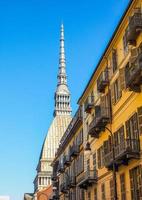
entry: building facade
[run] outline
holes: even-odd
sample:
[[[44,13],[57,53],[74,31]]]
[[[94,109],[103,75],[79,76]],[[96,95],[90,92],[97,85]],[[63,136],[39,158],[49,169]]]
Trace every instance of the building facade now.
[[[75,123],[76,115],[73,118],[62,140],[53,163],[53,175],[52,179],[56,189],[56,194],[60,199],[81,200],[112,200],[116,199],[125,200],[138,200],[142,199],[142,0],[132,0],[129,4],[127,9],[121,19],[113,35],[91,77],[83,93],[78,102],[81,119]]]
[[[70,92],[68,88],[67,82],[66,67],[65,53],[64,42],[64,28],[62,23],[61,27],[60,44],[59,69],[58,74],[58,77],[57,75],[58,81],[57,88],[55,94],[55,101],[54,118],[50,126],[42,148],[37,168],[37,173],[36,177],[34,181],[35,194],[39,191],[45,188],[47,188],[47,186],[51,185],[51,178],[52,170],[51,163],[55,157],[55,153],[59,144],[60,140],[64,133],[67,127],[71,120],[71,113],[70,96]]]

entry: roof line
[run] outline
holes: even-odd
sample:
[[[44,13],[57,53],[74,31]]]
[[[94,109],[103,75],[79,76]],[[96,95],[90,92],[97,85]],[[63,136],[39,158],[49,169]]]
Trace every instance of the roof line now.
[[[99,60],[97,65],[96,66],[96,67],[91,76],[83,92],[77,102],[79,105],[79,103],[81,99],[85,93],[85,92],[89,85],[92,79],[100,64],[107,51],[108,48],[113,40],[115,35],[117,32],[121,24],[121,23],[123,20],[130,7],[133,2],[133,0],[129,0],[131,1],[129,2],[127,7],[126,8],[126,9],[120,19],[111,37],[106,47],[105,48],[105,49],[102,55]]]

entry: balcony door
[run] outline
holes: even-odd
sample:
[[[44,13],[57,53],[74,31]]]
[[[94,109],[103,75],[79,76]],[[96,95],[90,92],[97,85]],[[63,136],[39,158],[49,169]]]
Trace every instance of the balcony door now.
[[[139,134],[138,125],[138,120],[137,113],[135,113],[126,123],[126,138],[129,142],[129,144],[132,148],[133,149],[137,149],[139,148],[137,140],[138,142],[139,138]]]
[[[131,199],[134,200],[140,200],[141,197],[142,199],[142,166],[138,166],[130,170],[130,176],[131,192]]]

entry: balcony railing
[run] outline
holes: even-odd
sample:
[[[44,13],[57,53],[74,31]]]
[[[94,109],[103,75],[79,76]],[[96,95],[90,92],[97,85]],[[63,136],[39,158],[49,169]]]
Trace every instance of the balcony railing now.
[[[84,105],[84,109],[86,113],[90,113],[92,109],[94,106],[94,96],[88,96],[86,100]]]
[[[140,148],[140,143],[138,139],[124,139],[124,141],[119,144],[120,145],[115,146],[114,151],[115,157],[115,161],[114,161],[116,166],[118,166],[122,164],[127,164],[128,160],[132,159],[136,159],[139,158]],[[104,163],[106,167],[112,169],[113,161],[113,155],[112,151],[104,155]]]
[[[134,45],[136,44],[136,40],[138,36],[142,30],[142,13],[140,12],[136,12],[138,13],[134,13],[134,15],[130,17],[129,23],[127,28],[126,31],[126,39],[127,43]]]
[[[76,157],[79,153],[79,146],[77,145],[73,145],[72,147],[71,145],[70,153],[70,157]]]
[[[65,166],[69,166],[71,162],[70,157],[69,155],[65,155],[63,159],[63,163]]]
[[[85,172],[84,171],[80,177],[79,179],[78,177],[78,186],[83,189],[88,189],[86,188],[92,185],[92,184],[97,183],[97,171],[95,170],[88,170]]]
[[[133,91],[138,92],[142,91],[140,89],[140,87],[142,83],[142,52],[139,48],[139,52],[138,55],[133,63],[130,63],[130,65],[127,69],[126,67],[125,75],[126,83],[126,87]]]
[[[110,109],[108,107],[96,106],[95,109],[95,116],[92,122],[90,123],[89,128],[89,134],[93,137],[99,138],[97,137],[99,137],[99,133],[102,131],[104,131],[105,127],[110,121]]]
[[[105,89],[109,82],[108,75],[108,70],[107,69],[101,73],[97,81],[97,89],[100,93],[104,93]]]

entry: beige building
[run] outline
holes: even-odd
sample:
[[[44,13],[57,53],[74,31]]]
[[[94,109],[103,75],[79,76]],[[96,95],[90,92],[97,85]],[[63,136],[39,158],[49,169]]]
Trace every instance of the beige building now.
[[[59,68],[58,77],[57,75],[58,81],[57,88],[55,94],[55,103],[54,118],[48,130],[47,135],[44,141],[41,152],[39,160],[37,167],[37,174],[34,181],[35,193],[40,190],[45,188],[51,184],[51,178],[52,170],[51,163],[55,157],[55,153],[59,144],[60,140],[64,133],[68,125],[71,120],[71,113],[70,98],[70,94],[67,83],[66,66],[65,58],[64,39],[64,28],[62,24],[61,26],[60,47]]]

